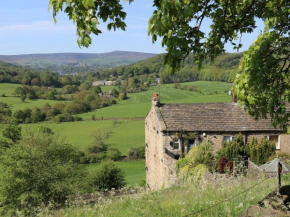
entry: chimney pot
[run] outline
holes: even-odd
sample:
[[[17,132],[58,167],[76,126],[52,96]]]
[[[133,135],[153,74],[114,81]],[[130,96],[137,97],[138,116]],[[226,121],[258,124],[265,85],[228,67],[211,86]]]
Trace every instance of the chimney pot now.
[[[160,104],[160,100],[158,96],[160,96],[156,93],[153,94],[152,104],[155,106],[159,106]]]

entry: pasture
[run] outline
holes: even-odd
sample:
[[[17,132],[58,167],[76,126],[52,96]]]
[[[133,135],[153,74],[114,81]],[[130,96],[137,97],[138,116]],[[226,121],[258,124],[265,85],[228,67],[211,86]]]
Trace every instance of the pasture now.
[[[58,101],[50,100],[42,100],[44,99],[32,100],[26,99],[25,102],[22,102],[20,98],[13,95],[14,90],[18,87],[23,85],[17,84],[0,83],[0,102],[3,102],[8,104],[13,112],[17,110],[22,110],[26,108],[28,108],[32,109],[36,107],[40,108],[44,106],[47,103],[51,104],[49,105],[53,105]],[[6,97],[2,97],[2,94],[5,94]]]
[[[125,179],[128,185],[133,185],[137,184],[141,181],[145,179],[145,161],[129,161],[127,162],[114,162],[124,171],[125,175]],[[98,169],[99,165],[100,164],[89,164],[91,165],[87,165],[86,168],[90,174],[91,173]]]
[[[48,122],[40,124],[22,124],[23,134],[27,134],[27,130],[33,130],[37,127],[41,125],[45,124],[45,126],[50,128],[63,139],[71,144],[76,148],[82,151],[87,151],[88,147],[92,145],[93,140],[92,136],[94,132],[99,131],[105,133],[111,131],[109,138],[104,143],[109,147],[113,147],[119,149],[123,155],[127,155],[131,147],[137,147],[144,146],[144,121],[138,120],[119,120],[115,128],[113,124],[113,120],[105,120],[103,121],[91,121],[69,122],[58,124]]]

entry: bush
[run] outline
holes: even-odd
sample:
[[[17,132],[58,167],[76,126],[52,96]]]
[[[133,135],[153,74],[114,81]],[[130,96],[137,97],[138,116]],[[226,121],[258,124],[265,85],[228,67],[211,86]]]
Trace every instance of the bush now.
[[[125,177],[124,173],[117,165],[110,161],[106,161],[108,162],[101,163],[100,167],[91,178],[92,182],[91,183],[93,189],[102,190],[110,190],[113,188],[118,189],[124,187],[126,183],[125,182]]]
[[[75,116],[74,119],[74,121],[83,121],[83,118],[78,116]]]
[[[109,148],[107,152],[107,158],[114,161],[117,161],[121,159],[121,152],[116,148]]]
[[[143,147],[139,147],[135,148],[131,148],[128,153],[128,156],[130,160],[145,159],[145,148]]]
[[[223,144],[223,148],[218,151],[217,156],[222,157],[222,156],[226,158],[229,161],[234,161],[234,160],[238,161],[247,159],[248,156],[247,153],[246,147],[244,143],[243,136],[240,134],[235,137],[234,141],[232,141]],[[216,160],[219,161],[219,159]],[[220,154],[222,153],[223,155]]]
[[[203,164],[207,166],[207,168],[211,169],[213,165],[213,162],[214,158],[212,146],[210,142],[206,141],[203,141],[198,147],[197,151],[197,155],[195,161],[196,164]]]
[[[250,159],[250,160],[259,165],[266,163],[268,159],[271,155],[275,154],[276,147],[275,143],[268,141],[267,137],[262,139],[260,145],[258,142],[256,138],[253,138],[250,143],[250,144],[247,145],[247,152]]]
[[[118,99],[120,100],[124,100],[128,98],[126,94],[127,93],[121,92],[119,95]]]
[[[174,88],[179,89],[180,89],[181,85],[179,83],[175,83],[177,84],[174,84]]]

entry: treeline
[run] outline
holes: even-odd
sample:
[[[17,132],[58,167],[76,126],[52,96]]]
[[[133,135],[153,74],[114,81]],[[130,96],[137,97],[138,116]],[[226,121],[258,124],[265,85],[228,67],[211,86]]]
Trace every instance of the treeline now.
[[[231,82],[238,71],[238,65],[240,60],[242,56],[242,53],[228,53],[217,57],[213,63],[209,60],[204,62],[203,68],[199,70],[193,59],[193,55],[189,55],[183,64],[180,70],[173,75],[167,74],[165,69],[163,65],[163,54],[146,60],[144,60],[128,66],[123,66],[104,71],[105,72],[98,72],[98,76],[104,78],[114,77],[112,78],[126,79],[132,77],[138,76],[148,78],[150,77],[147,75],[155,74],[156,77],[160,77],[162,83],[182,82],[199,80],[216,81],[222,81]]]
[[[62,76],[57,73],[52,72],[38,71],[34,69],[24,67],[0,61],[0,83],[11,83],[27,85],[36,86],[46,86],[61,87],[67,85],[80,85],[82,79],[78,76]]]

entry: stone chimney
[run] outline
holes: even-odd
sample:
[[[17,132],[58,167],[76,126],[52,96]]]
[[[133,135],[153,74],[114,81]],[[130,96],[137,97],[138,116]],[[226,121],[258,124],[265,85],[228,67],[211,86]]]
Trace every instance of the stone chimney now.
[[[153,94],[152,102],[152,106],[157,106],[157,108],[160,104],[160,102],[159,95],[156,93]]]

